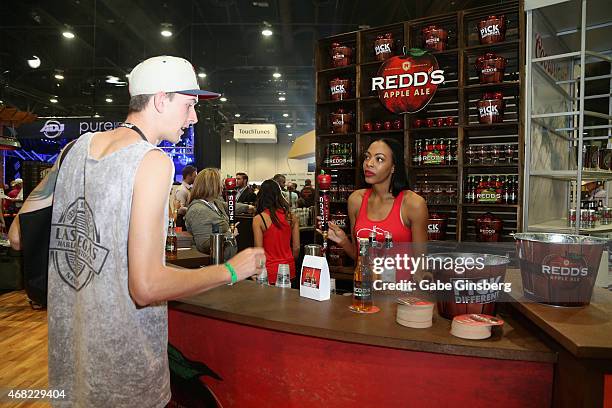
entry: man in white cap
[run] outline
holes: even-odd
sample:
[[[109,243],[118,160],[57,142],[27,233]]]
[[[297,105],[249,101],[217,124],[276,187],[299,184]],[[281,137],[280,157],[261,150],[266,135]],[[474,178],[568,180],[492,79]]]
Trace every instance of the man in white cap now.
[[[129,77],[130,104],[127,119],[123,125],[111,131],[82,135],[58,162],[50,173],[25,201],[22,212],[32,211],[53,204],[49,257],[48,309],[49,337],[49,389],[65,390],[64,397],[53,401],[53,406],[104,407],[164,407],[170,399],[170,390],[167,351],[167,312],[166,301],[191,295],[251,276],[266,262],[262,249],[248,249],[238,254],[229,263],[195,270],[187,270],[166,266],[164,258],[165,235],[168,217],[168,199],[174,172],[173,164],[169,157],[156,147],[162,140],[177,143],[185,129],[198,121],[194,107],[199,99],[216,98],[218,94],[200,90],[192,64],[182,58],[161,56],[145,60],[134,68]],[[13,246],[19,247],[19,217],[11,226],[10,237]]]

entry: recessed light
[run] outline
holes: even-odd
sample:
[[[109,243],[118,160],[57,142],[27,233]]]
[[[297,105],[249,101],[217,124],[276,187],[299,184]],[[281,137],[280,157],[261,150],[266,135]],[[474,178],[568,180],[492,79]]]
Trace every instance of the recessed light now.
[[[226,139],[226,143],[230,143],[230,139]]]
[[[236,113],[234,116],[237,118],[238,118],[242,115],[240,113]]]
[[[207,75],[205,74],[207,73],[201,72],[199,74],[198,72],[198,77],[201,78],[206,78]]]
[[[113,99],[109,97],[108,97],[104,100],[108,103],[112,103],[113,101]]]
[[[100,118],[100,115],[96,113],[94,116],[94,118]]]
[[[40,67],[41,63],[41,62],[40,58],[34,55],[27,60],[27,62],[29,67],[35,69]]]
[[[289,114],[287,113],[283,113],[283,117],[286,117],[284,118],[289,117]]]
[[[226,102],[227,100],[227,98],[225,97],[221,97],[220,100],[222,102]]]
[[[283,96],[281,96],[277,99],[280,101],[284,101],[287,99]]]
[[[291,137],[293,136],[293,133],[288,133],[288,136]]]
[[[54,98],[50,98],[49,101],[52,103],[58,103],[58,99]]]
[[[63,37],[67,39],[73,39],[75,38],[75,34],[72,32],[67,30],[67,31],[62,32]]]
[[[286,124],[285,128],[286,127],[287,128],[291,128],[292,127],[291,124]]]
[[[62,74],[58,73],[54,75],[54,78],[59,80],[63,80],[64,78],[64,76]]]
[[[164,37],[171,37],[173,34],[173,32],[167,29],[163,30],[159,33]]]
[[[273,77],[276,78],[280,78],[282,76],[281,73],[277,72],[275,72],[274,74],[273,72]]]
[[[261,34],[266,37],[272,36],[273,34],[272,30],[268,28],[266,28],[262,30]]]

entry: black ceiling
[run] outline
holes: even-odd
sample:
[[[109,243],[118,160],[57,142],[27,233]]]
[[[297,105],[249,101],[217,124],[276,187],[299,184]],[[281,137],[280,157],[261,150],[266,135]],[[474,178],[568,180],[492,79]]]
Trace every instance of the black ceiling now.
[[[376,26],[499,1],[466,0],[446,1],[368,0],[276,0],[258,1],[236,0],[181,0],[171,1],[149,0],[71,0],[41,1],[0,1],[0,98],[4,103],[35,112],[40,116],[91,116],[95,114],[116,119],[122,118],[127,110],[128,89],[105,82],[109,74],[125,81],[125,75],[139,62],[151,56],[165,54],[185,57],[208,76],[201,80],[201,87],[223,93],[228,99],[226,103],[218,102],[228,121],[253,122],[292,123],[293,129],[283,129],[297,135],[313,128],[314,120],[314,47],[317,39],[338,33],[357,30],[362,26]],[[43,62],[38,69],[31,69],[25,61],[32,55],[37,55]],[[159,32],[163,23],[172,24],[173,37],[163,38]],[[270,38],[260,35],[266,21],[275,33]],[[67,25],[77,36],[70,41],[61,35]],[[62,70],[63,80],[54,79],[57,70]],[[278,101],[279,92],[285,92],[286,102]],[[279,80],[271,76],[277,70],[283,75]],[[52,97],[57,97],[58,103],[49,103]],[[234,117],[235,112],[241,114],[240,120]],[[114,102],[104,102],[109,96]]]

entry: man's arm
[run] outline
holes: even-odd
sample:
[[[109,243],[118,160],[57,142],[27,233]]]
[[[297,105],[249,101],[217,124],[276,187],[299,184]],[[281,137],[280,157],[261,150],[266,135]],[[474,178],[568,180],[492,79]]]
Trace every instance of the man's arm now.
[[[163,233],[165,225],[164,212],[168,200],[170,180],[172,173],[172,161],[162,152],[154,150],[146,154],[136,174],[131,207],[131,215],[128,238],[128,282],[130,294],[135,302],[142,306],[153,303],[193,295],[231,281],[230,274],[224,265],[217,265],[195,270],[181,269],[164,265],[164,250]],[[266,259],[262,249],[250,248],[239,253],[229,261],[236,272],[239,281],[256,273],[256,267]]]
[[[9,238],[12,248],[16,250],[21,250],[20,239],[21,232],[20,229],[19,214],[35,211],[52,205],[55,186],[59,172],[59,158],[51,169],[43,179],[29,195],[23,204],[18,214],[12,222],[9,232]]]

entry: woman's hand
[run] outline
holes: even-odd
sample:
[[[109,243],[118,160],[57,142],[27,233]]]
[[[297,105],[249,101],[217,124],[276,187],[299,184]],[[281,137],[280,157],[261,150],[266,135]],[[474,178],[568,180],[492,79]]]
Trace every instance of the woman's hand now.
[[[345,240],[349,239],[348,238],[346,234],[342,228],[338,226],[333,222],[328,222],[328,239],[338,244],[339,244]],[[322,231],[320,229],[316,229],[318,233],[322,234]]]

